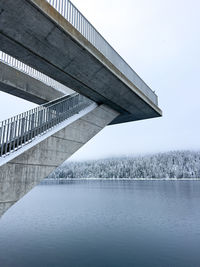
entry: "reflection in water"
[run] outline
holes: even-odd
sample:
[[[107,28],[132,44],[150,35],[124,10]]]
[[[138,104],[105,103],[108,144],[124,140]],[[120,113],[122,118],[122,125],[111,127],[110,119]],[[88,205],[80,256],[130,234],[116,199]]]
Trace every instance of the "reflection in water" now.
[[[44,185],[38,186],[6,212],[0,221],[0,260],[1,266],[12,266],[16,267],[31,266],[87,266],[98,267],[102,266],[115,267],[147,267],[170,267],[200,267],[199,247],[200,243],[200,209],[199,205],[200,195],[200,182],[196,181],[69,181],[64,184]]]

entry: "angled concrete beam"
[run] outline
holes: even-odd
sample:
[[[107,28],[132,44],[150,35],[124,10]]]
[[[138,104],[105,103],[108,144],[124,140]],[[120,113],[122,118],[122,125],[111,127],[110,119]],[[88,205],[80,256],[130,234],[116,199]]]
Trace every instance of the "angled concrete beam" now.
[[[115,118],[119,115],[117,112],[104,105],[97,107],[95,107],[82,117],[74,121],[62,129],[38,143],[38,144],[25,151],[0,167],[0,216],[10,207],[14,204],[50,173],[72,155],[100,131]]]

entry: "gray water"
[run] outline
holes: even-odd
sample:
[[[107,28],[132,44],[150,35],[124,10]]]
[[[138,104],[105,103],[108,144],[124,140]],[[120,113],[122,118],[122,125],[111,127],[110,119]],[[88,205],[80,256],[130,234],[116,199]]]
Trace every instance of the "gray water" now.
[[[96,267],[147,267],[165,267],[200,267],[200,181],[69,181],[61,185],[39,185],[15,205],[0,219],[0,267],[10,266],[19,267],[45,266]]]

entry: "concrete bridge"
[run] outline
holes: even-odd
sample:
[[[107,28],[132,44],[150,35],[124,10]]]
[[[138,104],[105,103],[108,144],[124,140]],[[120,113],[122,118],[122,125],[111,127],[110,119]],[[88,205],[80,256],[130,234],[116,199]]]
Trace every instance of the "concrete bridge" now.
[[[69,0],[55,0],[1,0],[0,5],[0,61],[0,90],[42,105],[35,109],[1,122],[0,131],[0,216],[5,211],[32,188],[107,125],[157,117],[163,115],[158,106],[158,100],[156,95],[107,42]]]

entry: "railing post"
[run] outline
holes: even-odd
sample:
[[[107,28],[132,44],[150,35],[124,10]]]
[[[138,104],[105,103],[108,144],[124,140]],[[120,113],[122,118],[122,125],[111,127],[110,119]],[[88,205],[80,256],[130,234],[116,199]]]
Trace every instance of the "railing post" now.
[[[41,106],[13,117],[0,123],[0,157],[8,154],[22,146],[24,144],[28,143],[32,140],[37,136],[45,133],[49,129],[57,125],[71,116],[79,112],[83,107],[88,106],[93,102],[78,94],[74,95],[66,98],[62,98],[54,104],[46,106]]]

